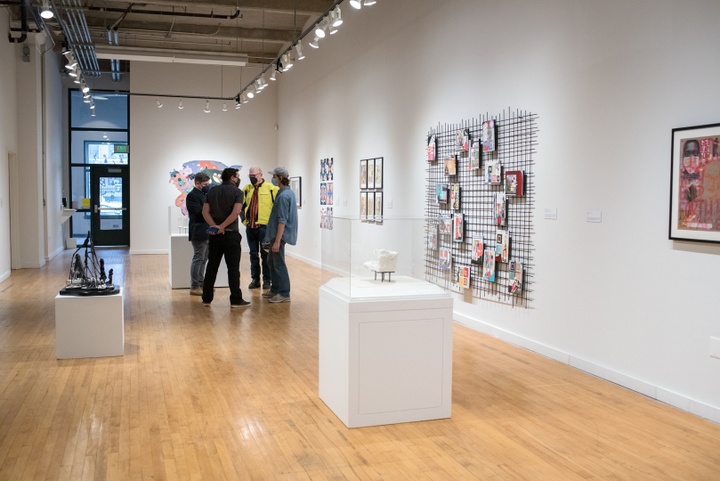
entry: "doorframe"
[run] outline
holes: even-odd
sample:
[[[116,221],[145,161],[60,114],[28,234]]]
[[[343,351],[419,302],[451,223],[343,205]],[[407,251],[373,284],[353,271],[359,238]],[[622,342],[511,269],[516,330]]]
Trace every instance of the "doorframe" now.
[[[11,269],[18,269],[22,268],[20,253],[20,214],[19,185],[20,187],[18,156],[16,152],[8,152],[8,173],[9,187],[8,191],[9,197],[10,253],[11,265]]]

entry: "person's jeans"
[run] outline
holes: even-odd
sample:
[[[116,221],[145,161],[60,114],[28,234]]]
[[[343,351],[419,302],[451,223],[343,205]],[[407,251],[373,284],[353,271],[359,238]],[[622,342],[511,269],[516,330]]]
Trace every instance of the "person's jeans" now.
[[[271,280],[272,284],[271,291],[286,297],[290,297],[290,281],[285,259],[285,242],[281,240],[279,252],[272,252],[272,246],[268,255],[268,265],[272,275]]]
[[[249,246],[249,250],[251,269],[251,278],[260,280],[261,272],[263,283],[267,283],[271,281],[271,275],[267,260],[268,255],[261,247],[261,242],[264,240],[266,232],[266,225],[260,225],[253,229],[246,227],[246,238]]]
[[[243,300],[240,288],[240,276],[241,236],[239,232],[227,232],[226,230],[225,234],[211,235],[208,243],[209,249],[208,262],[203,285],[203,293],[202,298],[203,302],[208,303],[212,302],[214,295],[214,286],[221,261],[224,255],[228,274],[228,285],[230,289],[230,305],[239,303]]]
[[[208,240],[192,240],[191,242],[193,249],[193,254],[190,271],[191,277],[191,289],[202,288],[204,280],[205,268],[208,256]]]

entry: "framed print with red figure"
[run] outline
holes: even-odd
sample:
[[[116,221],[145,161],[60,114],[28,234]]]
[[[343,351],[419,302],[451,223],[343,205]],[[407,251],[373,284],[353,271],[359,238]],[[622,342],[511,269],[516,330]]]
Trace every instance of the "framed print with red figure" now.
[[[720,242],[720,124],[712,124],[692,127],[678,128],[672,130],[671,176],[671,189],[669,239],[684,240],[708,242]]]

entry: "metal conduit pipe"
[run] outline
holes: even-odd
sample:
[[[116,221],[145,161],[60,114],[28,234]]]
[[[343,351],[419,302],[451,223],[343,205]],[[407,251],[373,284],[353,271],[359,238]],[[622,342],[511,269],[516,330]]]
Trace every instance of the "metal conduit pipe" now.
[[[215,15],[212,10],[209,14],[169,11],[147,10],[134,10],[134,4],[130,4],[128,8],[124,9],[122,8],[89,6],[85,7],[87,10],[100,11],[115,13],[131,13],[148,15],[172,16],[198,18],[205,18],[229,20],[236,19],[241,16],[240,9],[241,8],[237,7],[235,13],[231,15]]]

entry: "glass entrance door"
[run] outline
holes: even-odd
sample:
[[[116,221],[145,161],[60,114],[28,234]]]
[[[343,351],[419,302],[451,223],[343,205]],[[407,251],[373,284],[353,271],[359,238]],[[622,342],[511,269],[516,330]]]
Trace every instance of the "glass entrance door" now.
[[[129,245],[130,238],[129,231],[129,198],[128,167],[121,165],[90,165],[90,208],[91,230],[93,243],[98,246],[108,246]]]

